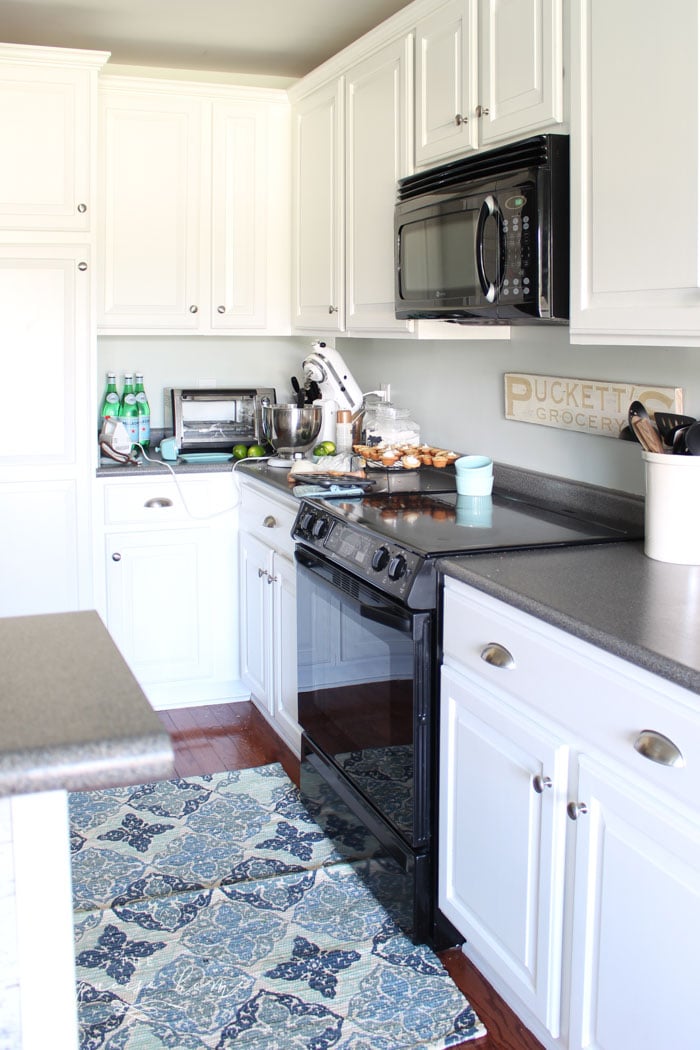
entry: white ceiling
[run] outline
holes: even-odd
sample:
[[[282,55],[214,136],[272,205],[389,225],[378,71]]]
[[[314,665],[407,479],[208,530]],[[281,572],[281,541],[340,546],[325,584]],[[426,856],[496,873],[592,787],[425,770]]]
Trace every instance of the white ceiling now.
[[[104,50],[112,52],[112,61],[119,64],[266,75],[294,78],[301,76],[407,4],[410,0],[0,0],[0,36],[1,42]]]

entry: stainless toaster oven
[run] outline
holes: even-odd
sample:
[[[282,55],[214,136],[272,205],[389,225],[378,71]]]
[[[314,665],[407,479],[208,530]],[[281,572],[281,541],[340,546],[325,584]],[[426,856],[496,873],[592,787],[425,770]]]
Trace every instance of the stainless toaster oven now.
[[[263,438],[261,412],[263,403],[275,401],[275,390],[271,388],[250,388],[178,389],[172,388],[171,392],[174,435],[180,452],[215,451],[231,451],[233,445],[259,443]]]

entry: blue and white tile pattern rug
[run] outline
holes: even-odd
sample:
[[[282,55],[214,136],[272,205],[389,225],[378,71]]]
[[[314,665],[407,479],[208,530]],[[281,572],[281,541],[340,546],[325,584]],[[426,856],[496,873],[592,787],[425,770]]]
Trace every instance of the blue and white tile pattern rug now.
[[[327,1050],[441,1050],[484,1035],[486,1030],[431,950],[411,944],[309,816],[279,764],[259,768],[70,795],[78,1004],[81,1050]]]

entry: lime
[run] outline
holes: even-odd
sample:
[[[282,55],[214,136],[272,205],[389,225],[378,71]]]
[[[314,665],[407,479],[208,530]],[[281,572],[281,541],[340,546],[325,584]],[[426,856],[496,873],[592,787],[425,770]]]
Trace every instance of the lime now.
[[[248,457],[262,457],[266,455],[265,449],[261,445],[257,444],[254,444],[248,447],[247,452]]]
[[[248,447],[244,444],[238,444],[233,447],[233,456],[235,460],[246,458],[248,455]]]
[[[320,443],[325,450],[325,455],[333,455],[336,451],[336,444],[330,440],[326,440]]]
[[[324,444],[320,444],[313,449],[313,455],[317,457],[322,457],[327,455],[326,449]]]

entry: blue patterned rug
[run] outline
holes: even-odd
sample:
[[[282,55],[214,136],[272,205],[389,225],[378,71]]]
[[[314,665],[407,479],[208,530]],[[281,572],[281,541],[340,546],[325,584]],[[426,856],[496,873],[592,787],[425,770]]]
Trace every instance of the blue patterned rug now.
[[[250,770],[198,776],[140,786],[70,794],[80,1050],[234,1050],[441,1050],[484,1035],[486,1031],[433,952],[406,939],[360,878],[308,816],[295,787],[278,764]]]

